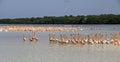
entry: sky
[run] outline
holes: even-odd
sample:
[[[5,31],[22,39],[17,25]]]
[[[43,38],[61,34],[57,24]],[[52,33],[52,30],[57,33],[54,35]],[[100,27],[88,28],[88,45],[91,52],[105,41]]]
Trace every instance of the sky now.
[[[0,0],[0,18],[19,18],[34,17],[52,16],[57,16],[72,15],[76,16],[77,15],[92,15],[107,14],[120,14],[120,0]]]

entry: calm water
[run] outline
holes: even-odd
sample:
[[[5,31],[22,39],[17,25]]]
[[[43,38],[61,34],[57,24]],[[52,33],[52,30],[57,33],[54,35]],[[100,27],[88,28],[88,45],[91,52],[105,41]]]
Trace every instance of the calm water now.
[[[30,32],[0,32],[0,62],[120,62],[120,46],[108,45],[83,45],[85,46],[80,45],[76,45],[68,44],[69,45],[52,44],[49,43],[48,36],[49,33],[53,33],[57,35],[64,33],[68,35],[71,33],[82,33],[86,34],[91,33],[107,33],[118,32],[120,37],[120,25],[71,25],[74,27],[80,27],[84,29],[81,31],[73,31],[51,32],[37,32],[39,39],[39,41],[37,42],[32,42],[34,43],[29,42],[29,38],[31,34]],[[26,34],[27,36],[27,41],[25,42],[23,42],[22,38],[23,34]],[[102,30],[90,30],[88,29],[92,27],[102,28],[100,29]],[[64,25],[67,26],[72,26],[70,25]],[[54,25],[49,25],[52,26],[56,26]]]

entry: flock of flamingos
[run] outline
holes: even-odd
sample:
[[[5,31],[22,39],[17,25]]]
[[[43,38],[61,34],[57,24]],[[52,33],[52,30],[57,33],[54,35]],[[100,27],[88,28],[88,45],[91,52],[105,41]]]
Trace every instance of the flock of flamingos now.
[[[76,44],[74,45],[79,44],[83,44],[81,45],[90,44],[90,45],[97,44],[108,44],[119,45],[120,47],[120,42],[118,33],[117,32],[113,32],[115,33],[112,33],[110,37],[108,37],[108,34],[99,34],[101,33],[88,34],[84,35],[86,34],[79,34],[81,33],[75,34],[70,34],[69,38],[70,36],[70,39],[67,38],[69,37],[65,34],[60,34],[59,38],[60,36],[60,39],[54,38],[56,37],[55,34],[49,34],[49,41],[52,42],[56,42],[64,44]]]
[[[78,44],[85,45],[86,44],[90,45],[99,44],[108,44],[106,45],[111,44],[120,46],[119,34],[116,32],[112,32],[114,33],[109,34],[111,35],[107,34],[96,33],[92,34],[79,34],[81,33],[75,34],[69,34],[69,36],[65,34],[61,34],[58,36],[60,38],[57,38],[57,36],[55,34],[51,34],[47,35],[49,36],[49,39],[50,43],[54,43],[67,44],[76,44],[74,45]],[[38,38],[35,32],[32,32],[32,34],[29,40],[32,42],[38,41]],[[26,38],[24,34],[23,36],[23,40],[26,41]]]

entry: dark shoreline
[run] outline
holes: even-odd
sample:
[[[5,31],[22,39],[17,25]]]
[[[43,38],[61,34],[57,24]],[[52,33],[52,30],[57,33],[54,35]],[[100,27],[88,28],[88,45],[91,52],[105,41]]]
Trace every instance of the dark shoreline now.
[[[80,15],[76,16],[70,15],[60,16],[56,17],[58,16],[50,16],[38,17],[24,18],[15,18],[11,19],[13,18],[8,18],[0,19],[0,24],[67,24],[65,25],[70,24],[120,24],[120,14],[115,15],[117,14],[102,14],[100,15],[88,15],[84,16],[86,15]]]

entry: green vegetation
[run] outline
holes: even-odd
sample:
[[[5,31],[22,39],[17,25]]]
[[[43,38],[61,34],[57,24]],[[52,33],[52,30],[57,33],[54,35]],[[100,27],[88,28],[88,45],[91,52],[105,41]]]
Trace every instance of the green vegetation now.
[[[99,15],[91,15],[83,16],[85,15],[71,16],[73,15],[66,16],[68,15],[56,17],[54,16],[44,16],[43,18],[39,17],[34,18],[36,17],[28,18],[22,18],[8,19],[0,19],[0,24],[120,24],[120,15],[108,14],[103,14]]]

